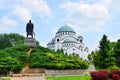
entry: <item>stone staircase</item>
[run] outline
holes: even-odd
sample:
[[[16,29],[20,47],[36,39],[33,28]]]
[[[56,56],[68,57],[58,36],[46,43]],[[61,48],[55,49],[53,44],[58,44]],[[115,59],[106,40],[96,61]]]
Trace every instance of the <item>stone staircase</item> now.
[[[13,77],[21,77],[34,76],[32,77],[37,76],[44,76],[45,72],[45,69],[41,69],[43,68],[39,69],[35,68],[31,69],[29,66],[30,61],[28,61],[28,62],[24,68],[23,68],[19,74],[14,74],[14,73],[10,75]],[[29,59],[30,57],[30,55],[33,49],[34,48],[30,48],[28,52],[27,53]]]
[[[22,74],[27,73],[29,73],[29,68],[30,70],[29,65],[29,61],[24,68],[23,68],[21,72]],[[30,57],[30,55],[33,49],[34,48],[30,48],[28,52],[27,53],[29,59]]]

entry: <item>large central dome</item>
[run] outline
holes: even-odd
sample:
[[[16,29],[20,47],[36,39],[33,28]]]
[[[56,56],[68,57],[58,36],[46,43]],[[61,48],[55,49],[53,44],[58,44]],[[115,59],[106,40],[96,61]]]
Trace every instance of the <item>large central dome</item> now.
[[[62,32],[66,32],[67,31],[71,32],[75,32],[74,29],[67,25],[65,25],[60,28],[59,29],[57,33]]]

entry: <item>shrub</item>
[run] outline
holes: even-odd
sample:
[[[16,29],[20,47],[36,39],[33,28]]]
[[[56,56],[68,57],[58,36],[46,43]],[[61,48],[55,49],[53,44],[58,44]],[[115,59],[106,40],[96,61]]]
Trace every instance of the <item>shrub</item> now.
[[[111,74],[118,74],[120,77],[120,70],[111,70]]]
[[[98,76],[98,73],[96,72],[91,72],[92,80],[96,80]]]
[[[108,71],[103,70],[105,71],[92,72],[91,73],[92,80],[110,80],[108,79],[112,80],[120,80],[120,70],[106,70]],[[110,78],[108,78],[108,77],[109,77]]]
[[[100,71],[96,72],[91,72],[92,80],[108,80],[108,78],[107,71]]]
[[[120,78],[118,74],[113,74],[112,76],[113,80],[120,80]]]
[[[111,76],[113,80],[120,80],[120,70],[111,70]]]

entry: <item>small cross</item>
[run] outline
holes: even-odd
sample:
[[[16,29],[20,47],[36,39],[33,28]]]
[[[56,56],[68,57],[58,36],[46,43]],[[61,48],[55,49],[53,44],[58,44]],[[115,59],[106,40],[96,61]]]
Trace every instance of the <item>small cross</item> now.
[[[67,22],[65,20],[64,25],[67,25]]]

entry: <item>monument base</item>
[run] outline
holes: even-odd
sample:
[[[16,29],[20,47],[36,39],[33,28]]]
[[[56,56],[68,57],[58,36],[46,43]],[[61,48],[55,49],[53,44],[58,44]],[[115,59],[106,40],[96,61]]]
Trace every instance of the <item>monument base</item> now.
[[[27,45],[31,47],[36,47],[36,40],[32,38],[26,38],[24,41],[24,45]]]

